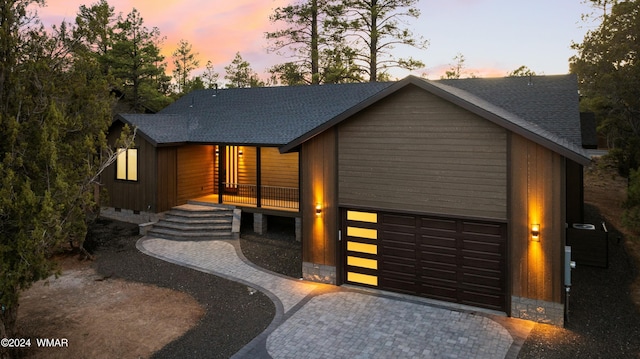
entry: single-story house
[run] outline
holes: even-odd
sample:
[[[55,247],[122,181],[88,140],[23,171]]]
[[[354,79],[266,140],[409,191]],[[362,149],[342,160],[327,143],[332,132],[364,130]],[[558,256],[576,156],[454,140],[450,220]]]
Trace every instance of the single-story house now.
[[[208,198],[213,202],[236,205],[261,223],[265,215],[295,217],[303,249],[303,274],[306,279],[336,284],[351,284],[491,309],[512,316],[563,325],[565,303],[564,271],[566,224],[582,220],[582,168],[591,161],[582,147],[577,79],[572,75],[430,81],[411,76],[397,82],[193,91],[157,114],[119,114],[108,137],[113,142],[125,124],[137,128],[136,144],[105,173],[103,181],[109,193],[109,207],[153,215],[196,198]]]

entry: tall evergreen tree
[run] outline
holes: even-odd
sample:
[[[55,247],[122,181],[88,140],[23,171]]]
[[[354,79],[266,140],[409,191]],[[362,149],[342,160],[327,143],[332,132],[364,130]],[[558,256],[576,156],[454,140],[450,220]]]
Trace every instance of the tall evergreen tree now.
[[[104,57],[112,49],[117,19],[114,11],[114,7],[110,6],[106,0],[102,0],[88,7],[85,5],[81,5],[75,22],[76,27],[74,36],[85,46],[87,50],[94,53],[100,57]]]
[[[615,149],[611,152],[618,160],[621,174],[628,176],[631,170],[640,167],[640,89],[637,85],[640,81],[640,66],[637,49],[640,49],[640,0],[617,1],[591,0],[596,9],[600,23],[596,28],[587,32],[582,43],[572,45],[578,54],[570,59],[570,71],[578,75],[582,109],[596,113],[601,133],[607,136],[610,146]]]
[[[342,0],[342,13],[334,20],[334,25],[342,28],[344,35],[351,39],[351,46],[357,54],[356,59],[363,72],[369,74],[369,81],[375,82],[391,68],[398,68],[414,70],[425,66],[421,61],[411,58],[396,58],[391,51],[397,46],[408,46],[420,49],[427,49],[428,41],[419,36],[414,35],[407,27],[402,27],[402,22],[408,18],[418,19],[420,12],[415,6],[419,0]]]
[[[112,74],[118,81],[115,86],[124,94],[125,101],[129,102],[134,110],[142,112],[160,110],[170,102],[168,95],[170,91],[170,79],[165,73],[164,57],[160,53],[159,43],[161,42],[160,31],[156,28],[149,29],[144,26],[144,21],[140,13],[134,8],[125,18],[119,16],[112,50],[107,54]]]
[[[225,69],[226,73],[225,78],[228,82],[226,86],[228,88],[237,88],[260,87],[265,86],[264,82],[259,79],[258,75],[251,67],[250,63],[244,60],[239,52],[237,52],[230,65],[226,66]]]
[[[623,224],[634,231],[640,230],[638,223],[640,219],[640,90],[640,65],[639,61],[640,37],[640,0],[617,1],[613,0],[589,0],[598,12],[585,18],[599,20],[600,24],[594,29],[587,32],[582,43],[572,45],[578,54],[570,59],[570,70],[578,76],[582,110],[595,112],[597,118],[599,132],[606,136],[611,149],[609,153],[617,162],[619,173],[629,179],[629,188],[624,206]]]
[[[180,40],[178,48],[173,53],[174,75],[174,79],[177,85],[177,90],[178,94],[185,93],[189,86],[191,72],[199,66],[199,60],[196,58],[198,54],[192,52],[192,46],[187,40]]]
[[[115,158],[106,145],[106,131],[111,121],[112,102],[108,84],[97,61],[84,51],[76,52],[72,35],[65,24],[49,32],[32,22],[27,7],[35,5],[43,5],[42,1],[17,0],[0,3],[0,127],[0,239],[0,337],[15,337],[19,293],[36,281],[48,277],[56,268],[50,257],[62,243],[81,244],[85,236],[87,214],[93,207],[93,187],[101,171]],[[0,348],[0,358],[8,358],[11,353],[5,348]]]
[[[212,89],[218,86],[219,77],[219,73],[215,71],[213,64],[209,59],[205,67],[205,70],[201,78],[206,89]]]
[[[287,56],[291,57],[292,61],[274,66],[271,70],[274,75],[279,76],[282,82],[291,85],[307,83],[312,84],[318,84],[322,82],[321,56],[325,54],[324,49],[333,47],[340,39],[335,34],[331,27],[325,26],[326,21],[337,13],[336,0],[304,0],[284,7],[277,7],[269,19],[274,23],[284,23],[286,28],[266,33],[267,39],[271,41],[270,50],[285,55],[280,51],[287,50]]]
[[[271,43],[270,50],[290,58],[291,61],[274,66],[270,70],[275,82],[279,81],[288,85],[352,82],[361,80],[361,70],[353,63],[355,53],[347,46],[339,27],[335,26],[336,20],[344,14],[339,0],[303,0],[284,7],[277,8],[270,17],[271,22],[284,24],[285,28],[265,34]]]

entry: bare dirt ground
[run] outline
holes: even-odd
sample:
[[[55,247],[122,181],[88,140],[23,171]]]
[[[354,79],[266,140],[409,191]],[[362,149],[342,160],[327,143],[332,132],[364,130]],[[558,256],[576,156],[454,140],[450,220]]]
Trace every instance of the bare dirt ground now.
[[[193,327],[203,315],[204,311],[196,300],[184,293],[154,286],[99,276],[87,261],[81,262],[74,258],[62,259],[63,274],[57,278],[53,277],[35,284],[22,295],[18,321],[22,338],[31,338],[31,348],[21,350],[21,354],[26,358],[146,358]],[[51,348],[38,348],[35,338],[67,339],[69,347]]]

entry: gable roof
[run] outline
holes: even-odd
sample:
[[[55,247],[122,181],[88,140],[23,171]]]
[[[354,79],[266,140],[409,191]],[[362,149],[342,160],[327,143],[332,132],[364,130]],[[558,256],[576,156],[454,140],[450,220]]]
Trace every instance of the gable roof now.
[[[155,115],[138,115],[120,114],[120,118],[125,122],[137,127],[139,132],[145,133],[154,145],[185,142],[248,145],[282,146],[286,144],[359,103],[393,84],[388,83],[349,84],[312,86],[273,87],[209,90],[196,91],[186,95]]]
[[[501,126],[555,151],[579,163],[587,164],[590,158],[581,147],[577,81],[574,75],[522,77],[430,81],[411,76],[397,82],[347,84],[331,85],[212,90],[203,90],[190,93],[155,115],[133,115],[121,114],[119,119],[138,128],[138,132],[155,145],[185,143],[211,143],[245,145],[279,146],[281,152],[291,151],[309,139],[407,86],[413,85],[451,102]]]

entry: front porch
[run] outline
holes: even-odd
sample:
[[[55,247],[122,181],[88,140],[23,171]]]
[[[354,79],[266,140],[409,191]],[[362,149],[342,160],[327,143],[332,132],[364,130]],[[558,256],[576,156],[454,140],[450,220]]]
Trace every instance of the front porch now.
[[[265,212],[281,211],[288,212],[296,215],[299,211],[299,189],[288,187],[262,186],[259,191],[257,185],[233,184],[238,191],[233,192],[223,193],[222,200],[218,194],[212,194],[195,198],[189,201],[193,203],[214,204],[223,204],[232,205],[241,208],[250,212],[257,212],[251,209],[261,209]]]
[[[187,145],[176,148],[175,166],[177,175],[175,181],[169,177],[165,179],[159,172],[159,199],[168,199],[158,207],[159,212],[166,211],[174,206],[193,201],[203,203],[233,205],[249,212],[258,212],[289,217],[299,216],[300,201],[299,162],[298,153],[280,154],[277,148],[271,147],[216,145]],[[175,183],[175,196],[171,192],[171,183]],[[165,171],[161,173],[170,173],[173,171]]]

